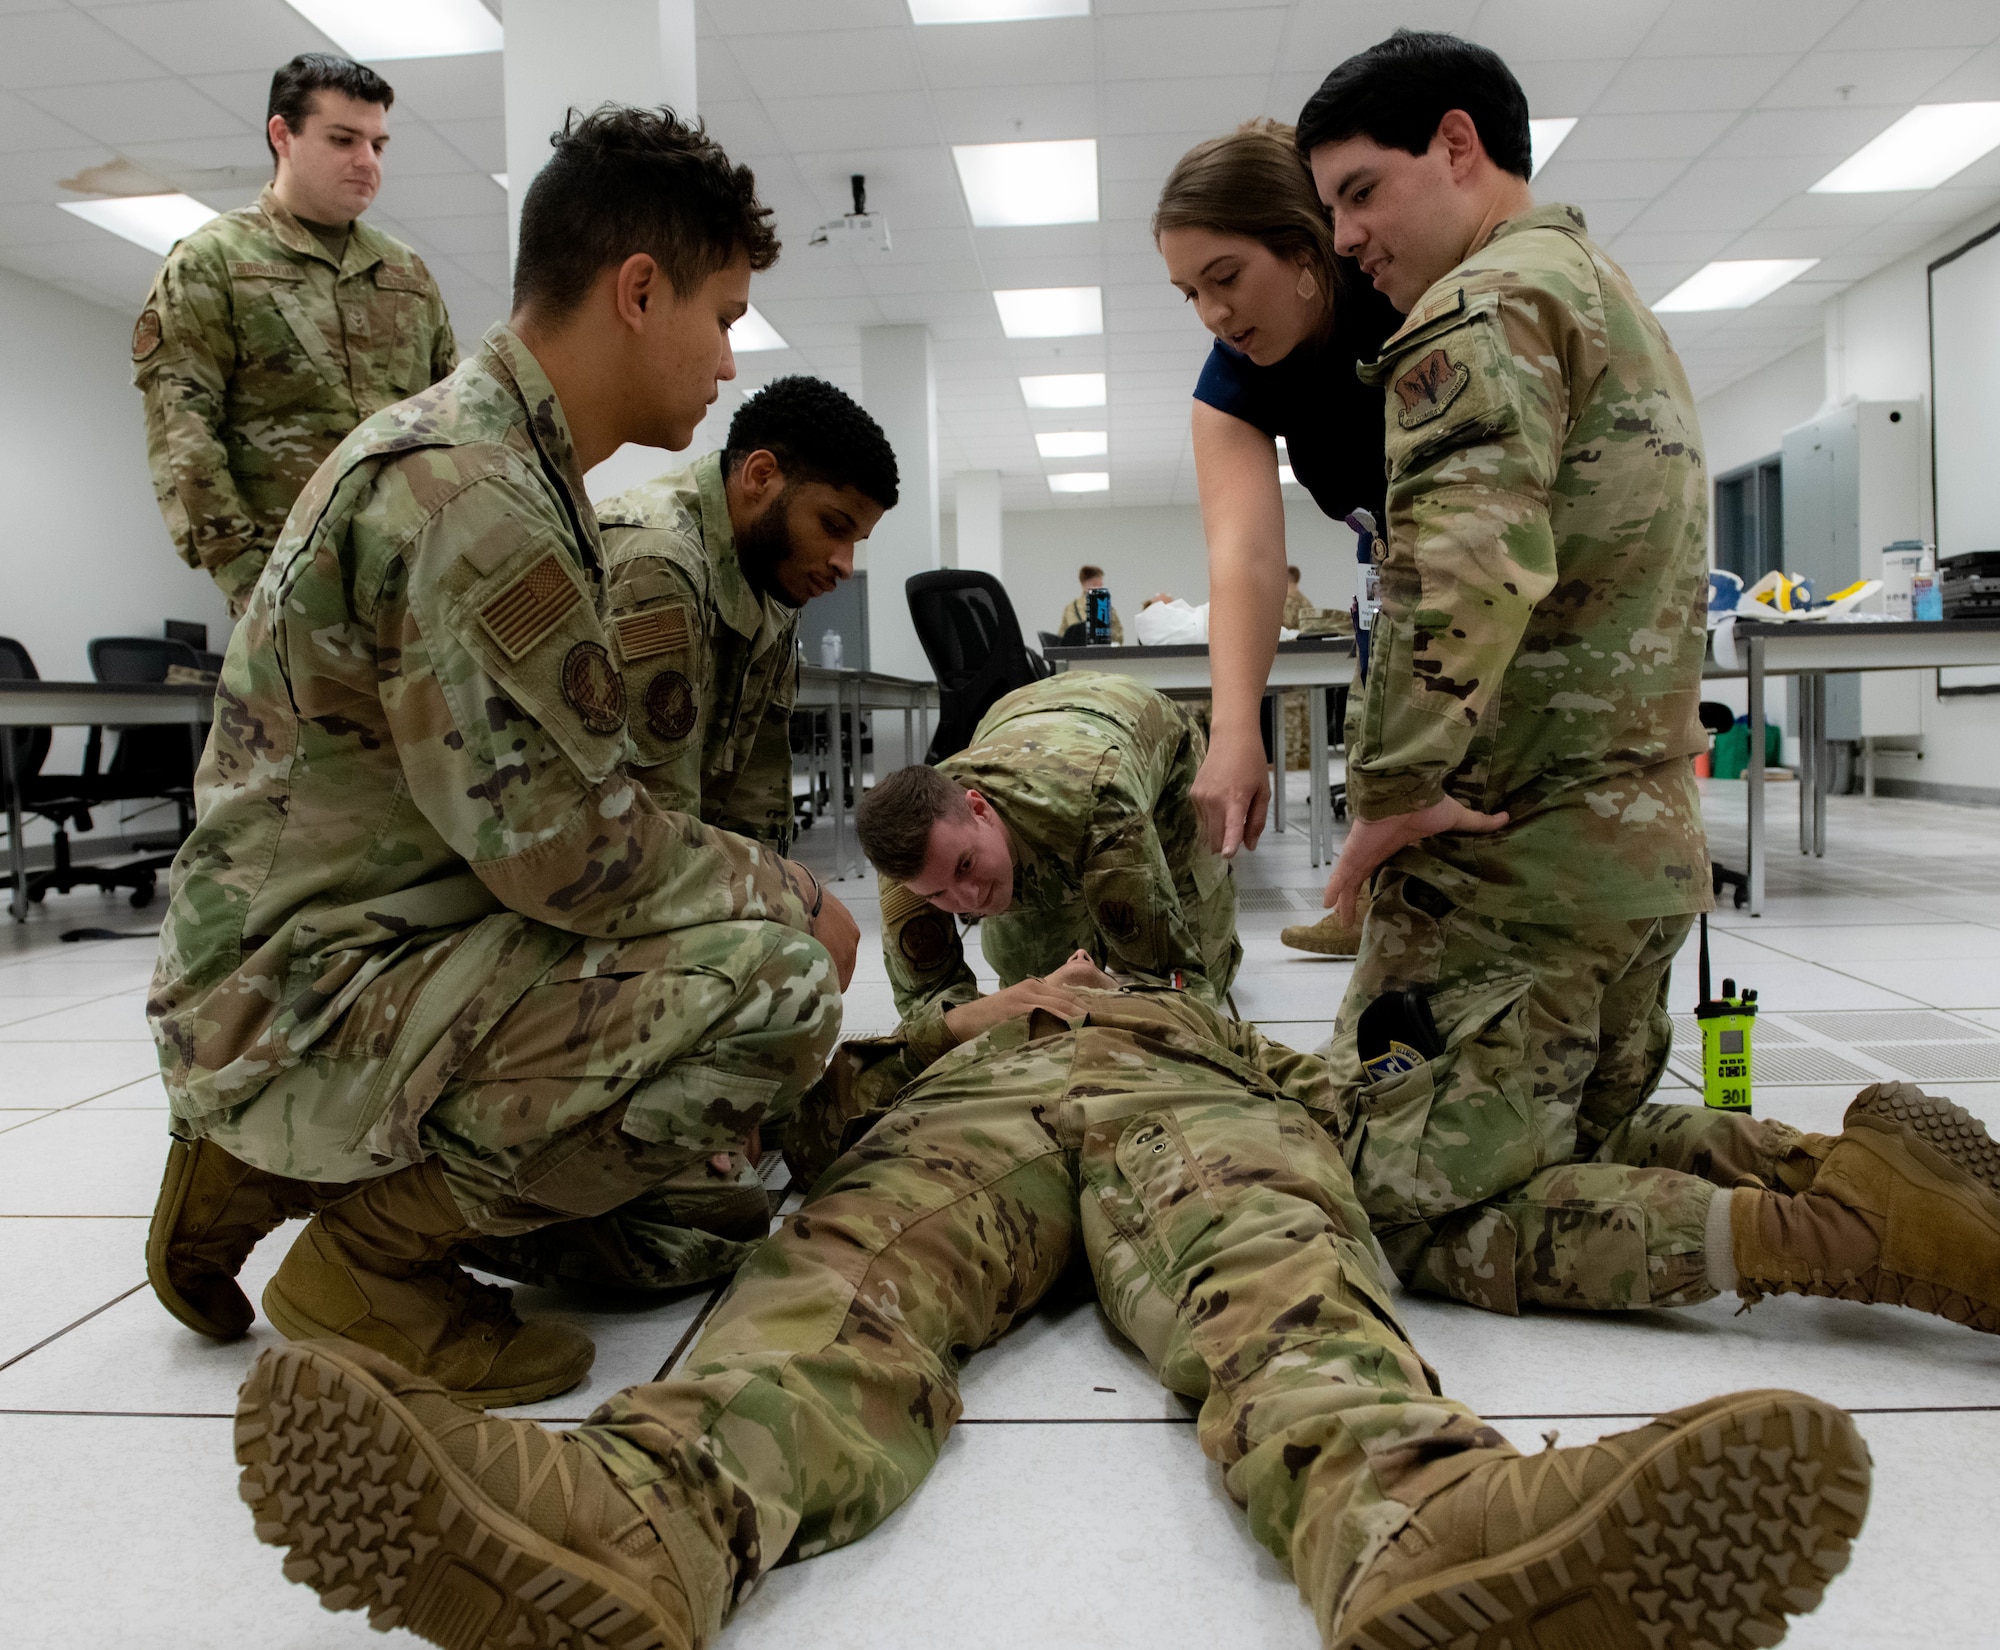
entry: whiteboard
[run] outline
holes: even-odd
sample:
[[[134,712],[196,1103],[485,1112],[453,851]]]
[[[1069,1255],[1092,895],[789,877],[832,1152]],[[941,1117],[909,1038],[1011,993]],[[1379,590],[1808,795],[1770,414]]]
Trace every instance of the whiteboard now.
[[[2000,490],[1991,479],[2000,456],[2000,226],[1930,266],[1930,328],[1937,553],[1940,559],[1973,550],[2000,550]],[[2000,669],[1941,670],[1939,691],[2000,687]]]

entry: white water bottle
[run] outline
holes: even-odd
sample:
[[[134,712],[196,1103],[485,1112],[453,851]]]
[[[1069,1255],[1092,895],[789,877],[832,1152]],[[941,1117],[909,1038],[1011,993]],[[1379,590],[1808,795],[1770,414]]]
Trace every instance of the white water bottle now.
[[[820,661],[823,668],[833,670],[842,668],[843,645],[841,634],[834,630],[830,629],[824,632],[820,640]]]

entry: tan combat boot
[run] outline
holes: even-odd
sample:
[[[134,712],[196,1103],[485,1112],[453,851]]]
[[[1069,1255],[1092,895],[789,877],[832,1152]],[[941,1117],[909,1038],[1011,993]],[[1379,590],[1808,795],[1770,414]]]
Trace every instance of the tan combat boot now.
[[[463,1407],[453,1395],[366,1348],[342,1342],[310,1342],[268,1350],[256,1361],[240,1393],[234,1435],[241,1498],[252,1508],[259,1539],[289,1549],[283,1573],[317,1591],[328,1610],[363,1609],[378,1632],[398,1627],[449,1650],[494,1650],[524,1646],[612,1650],[690,1650],[696,1641],[688,1595],[675,1564],[641,1511],[597,1456],[570,1436],[527,1422],[485,1418]]]
[[[1290,948],[1317,954],[1336,956],[1353,956],[1358,954],[1361,932],[1359,923],[1351,926],[1342,923],[1337,912],[1330,911],[1316,923],[1289,926],[1282,929],[1280,935],[1281,943]]]
[[[1842,1131],[1806,1190],[1794,1196],[1739,1188],[1731,1193],[1731,1248],[1740,1296],[1751,1303],[1768,1294],[1794,1293],[1914,1307],[1988,1333],[2000,1333],[2000,1148],[1964,1109],[1904,1082],[1871,1086],[1850,1103]]]
[[[1408,1522],[1366,1569],[1325,1637],[1338,1650],[1673,1650],[1777,1644],[1786,1631],[1785,1617],[1814,1610],[1827,1583],[1844,1568],[1868,1506],[1871,1469],[1866,1447],[1845,1412],[1798,1393],[1762,1390],[1735,1394],[1663,1415],[1649,1425],[1583,1446],[1488,1462],[1420,1504]]]
[[[450,1257],[459,1244],[475,1236],[449,1194],[442,1171],[434,1159],[368,1183],[315,1217],[292,1247],[263,1294],[264,1308],[273,1325],[292,1340],[343,1337],[373,1349],[459,1395],[461,1401],[483,1407],[533,1402],[566,1391],[583,1378],[595,1356],[590,1338],[563,1324],[545,1320],[525,1323],[513,1312],[510,1290],[477,1282]]]
[[[149,1228],[146,1253],[148,1279],[161,1303],[183,1324],[201,1334],[224,1340],[242,1335],[254,1319],[254,1310],[235,1278],[257,1243],[288,1219],[310,1215],[325,1202],[351,1192],[349,1184],[321,1186],[255,1169],[208,1140],[185,1141],[171,1139],[163,1180]]]

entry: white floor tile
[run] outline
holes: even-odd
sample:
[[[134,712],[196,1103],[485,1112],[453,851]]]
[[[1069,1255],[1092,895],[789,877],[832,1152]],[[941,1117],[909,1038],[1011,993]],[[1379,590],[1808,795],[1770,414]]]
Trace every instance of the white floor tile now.
[[[1837,970],[1767,952],[1764,958],[1745,961],[1736,977],[1740,986],[1757,988],[1761,1007],[1782,1012],[1906,1007],[1929,1001],[1898,984],[1904,964],[1884,967],[1879,980],[1864,977],[1858,968],[1847,964]],[[1669,1004],[1676,1012],[1691,1010],[1697,990],[1697,963],[1692,951],[1684,951],[1675,961],[1669,988]],[[1715,968],[1714,977],[1718,985],[1726,970]]]
[[[59,1215],[110,1216],[150,1215],[158,1193],[168,1140],[165,1122],[156,1114],[138,1111],[93,1111],[80,1108],[52,1114],[0,1135],[0,1215]]]
[[[164,1114],[169,1111],[169,1102],[162,1079],[156,1073],[120,1086],[82,1103],[78,1109],[99,1110],[143,1110]]]
[[[1764,926],[1753,935],[1758,944],[1804,959],[1836,966],[1900,961],[1939,962],[1972,959],[2000,962],[2000,927],[1932,918],[1909,923],[1857,925],[1822,925],[1790,929]]]
[[[1311,1020],[1332,1018],[1344,994],[1351,967],[1317,967],[1311,959],[1302,959],[1298,968],[1291,970],[1240,974],[1231,992],[1242,1016],[1259,1021],[1268,1019]]]
[[[138,1042],[152,1048],[152,1035],[145,1016],[143,992],[133,992],[82,1003],[0,1027],[0,1044],[23,1042],[104,1041]]]
[[[1948,1009],[2000,1008],[2000,960],[1970,960],[1931,961],[1908,959],[1904,960],[1847,961],[1841,964],[1841,971],[1855,979],[1873,983],[1909,999]]]
[[[993,1346],[973,1356],[960,1376],[965,1416],[977,1420],[1132,1420],[1187,1419],[1188,1407],[1159,1384],[1136,1349],[1111,1327],[1086,1284],[1081,1293],[1066,1290],[1060,1299],[1047,1302]]]
[[[1319,1643],[1309,1612],[1277,1563],[1254,1544],[1188,1424],[965,1425],[953,1433],[935,1469],[911,1501],[863,1541],[773,1572],[725,1631],[717,1650],[931,1650],[943,1644],[970,1650],[1196,1650],[1255,1645],[1268,1650],[1310,1650]]]
[[[121,1041],[104,1043],[22,1043],[10,1045],[0,1057],[0,1106],[64,1107],[159,1073],[158,1057],[152,1045]]]
[[[96,1001],[103,994],[78,993],[62,995],[34,995],[0,996],[0,1028],[12,1028],[35,1022],[63,1010],[80,1007]],[[52,986],[59,982],[43,981],[44,986]]]
[[[116,992],[145,991],[152,975],[151,959],[132,962],[101,962],[71,959],[66,948],[61,952],[46,952],[0,961],[0,1000],[47,994],[72,994],[90,998]]]
[[[0,1364],[9,1361],[145,1280],[145,1222],[129,1219],[10,1218],[0,1222],[0,1251],[6,1258],[0,1269]]]

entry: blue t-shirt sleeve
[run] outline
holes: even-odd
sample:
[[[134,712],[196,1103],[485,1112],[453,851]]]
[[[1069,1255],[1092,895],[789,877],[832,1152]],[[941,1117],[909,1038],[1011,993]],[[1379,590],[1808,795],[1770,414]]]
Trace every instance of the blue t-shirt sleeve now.
[[[1276,408],[1258,380],[1258,368],[1247,358],[1216,339],[1195,387],[1194,398],[1248,423],[1268,434],[1276,435]]]

